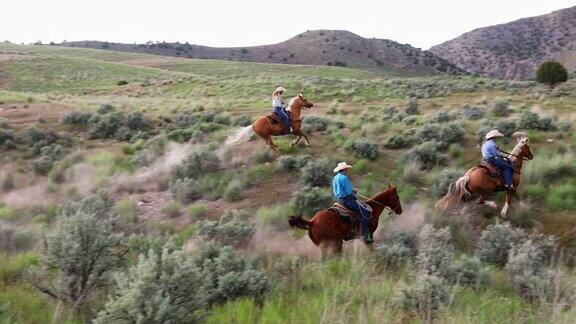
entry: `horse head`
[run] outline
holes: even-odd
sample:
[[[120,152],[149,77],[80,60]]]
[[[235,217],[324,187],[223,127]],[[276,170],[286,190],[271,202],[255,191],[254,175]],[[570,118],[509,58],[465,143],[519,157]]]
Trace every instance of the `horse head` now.
[[[402,208],[399,196],[397,191],[397,187],[389,185],[388,186],[385,191],[376,196],[373,200],[388,207],[393,210],[396,214],[400,215],[402,212]]]
[[[293,98],[292,98],[289,104],[290,107],[298,109],[303,108],[301,107],[307,108],[311,108],[313,107],[313,103],[309,101],[301,94],[300,94]]]
[[[516,153],[517,157],[522,159],[531,160],[533,159],[533,154],[531,150],[529,145],[529,141],[527,137],[523,136],[524,137],[519,137],[517,140],[518,142],[515,149],[518,148],[517,150],[520,152]]]

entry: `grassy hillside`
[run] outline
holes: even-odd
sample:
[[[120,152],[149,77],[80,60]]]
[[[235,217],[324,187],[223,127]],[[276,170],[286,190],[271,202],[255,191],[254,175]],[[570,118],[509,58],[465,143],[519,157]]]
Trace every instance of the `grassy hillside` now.
[[[498,78],[524,80],[534,79],[537,66],[547,60],[556,60],[567,66],[568,71],[573,71],[576,66],[575,44],[576,40],[576,29],[573,22],[576,17],[576,7],[571,7],[540,16],[525,18],[503,24],[475,29],[456,38],[432,47],[430,51],[446,60],[467,71],[475,74]]]
[[[401,76],[466,74],[464,71],[426,51],[385,39],[367,39],[347,31],[337,30],[316,30],[303,33],[283,42],[275,44],[240,48],[219,48],[197,45],[161,42],[142,44],[128,44],[91,41],[67,42],[59,45],[64,46],[103,49],[115,51],[143,53],[179,57],[250,62],[259,62],[283,64],[299,64],[325,66],[346,66],[371,71],[382,75]]]
[[[0,45],[0,322],[34,323],[99,321],[118,322],[120,313],[132,320],[226,323],[331,322],[423,322],[462,323],[543,322],[570,323],[575,315],[576,277],[573,270],[576,236],[576,172],[574,122],[576,83],[571,81],[553,90],[528,82],[498,81],[467,76],[384,78],[373,73],[339,67],[298,66],[189,59],[64,47]],[[288,229],[287,216],[301,214],[308,218],[331,202],[329,184],[334,164],[344,159],[355,166],[351,178],[363,195],[373,195],[392,184],[397,185],[404,212],[381,221],[373,254],[359,242],[346,242],[343,257],[323,261],[304,231]],[[522,202],[514,201],[505,225],[495,226],[500,211],[468,202],[442,216],[432,207],[452,182],[480,160],[479,146],[483,132],[497,127],[508,136],[502,148],[509,151],[516,144],[510,135],[516,131],[526,131],[535,159],[524,164],[519,194]],[[227,134],[269,112],[270,93],[278,83],[287,87],[289,97],[301,93],[316,105],[303,113],[303,130],[310,135],[312,147],[290,146],[291,136],[275,138],[283,157],[273,157],[260,138],[230,148],[222,145]],[[73,270],[92,262],[106,265],[87,280],[99,284],[81,299],[75,299],[78,285],[61,284],[82,277]],[[555,235],[558,254],[548,236]],[[493,199],[502,207],[502,194]]]

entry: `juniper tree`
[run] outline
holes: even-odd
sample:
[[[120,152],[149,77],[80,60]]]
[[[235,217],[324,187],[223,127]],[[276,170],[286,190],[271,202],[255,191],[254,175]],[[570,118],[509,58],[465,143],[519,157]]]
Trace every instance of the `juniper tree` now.
[[[538,82],[547,84],[548,86],[553,87],[562,82],[566,82],[568,78],[568,73],[565,67],[561,63],[554,61],[546,61],[539,66],[536,72],[536,78]]]

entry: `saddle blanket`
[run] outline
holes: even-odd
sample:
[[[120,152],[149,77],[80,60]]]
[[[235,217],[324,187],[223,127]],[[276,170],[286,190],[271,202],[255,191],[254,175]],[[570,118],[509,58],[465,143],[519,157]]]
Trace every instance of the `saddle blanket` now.
[[[499,169],[495,166],[485,161],[482,161],[482,164],[478,165],[478,167],[481,167],[487,170],[488,171],[488,175],[493,178],[499,178],[501,177],[501,173]]]
[[[334,203],[330,209],[337,213],[340,217],[341,221],[347,224],[351,224],[351,230],[344,239],[347,240],[351,240],[357,238],[361,236],[360,224],[361,220],[360,218],[361,216],[344,206],[339,203]],[[361,205],[370,211],[371,214],[372,208],[364,202],[358,201]]]
[[[282,123],[282,121],[278,115],[273,111],[265,117],[267,117],[268,118],[272,125],[279,125],[283,126],[282,128],[282,132],[283,134],[287,134],[291,132],[290,131],[289,128],[284,126]],[[289,117],[290,117],[291,120],[291,113],[289,112],[287,112]]]

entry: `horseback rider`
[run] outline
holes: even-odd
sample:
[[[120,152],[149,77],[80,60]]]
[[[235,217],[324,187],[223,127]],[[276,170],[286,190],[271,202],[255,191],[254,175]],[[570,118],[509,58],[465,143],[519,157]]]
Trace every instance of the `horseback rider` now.
[[[275,113],[279,116],[281,120],[283,125],[292,133],[293,129],[292,130],[290,118],[286,110],[283,98],[283,93],[287,91],[284,87],[278,86],[275,90],[272,96],[272,105]]]
[[[486,162],[496,167],[502,171],[503,175],[505,188],[508,190],[513,190],[513,179],[514,167],[507,157],[504,156],[503,153],[497,145],[496,139],[505,137],[497,130],[491,130],[485,135],[485,139],[483,143],[481,148],[483,159]]]
[[[362,224],[362,232],[364,236],[365,242],[369,244],[373,242],[372,234],[369,227],[371,215],[371,211],[358,201],[355,194],[357,190],[353,188],[352,184],[347,175],[348,170],[353,167],[345,162],[340,162],[334,170],[336,174],[333,179],[332,184],[333,190],[333,194],[342,205],[356,213],[360,216]]]

